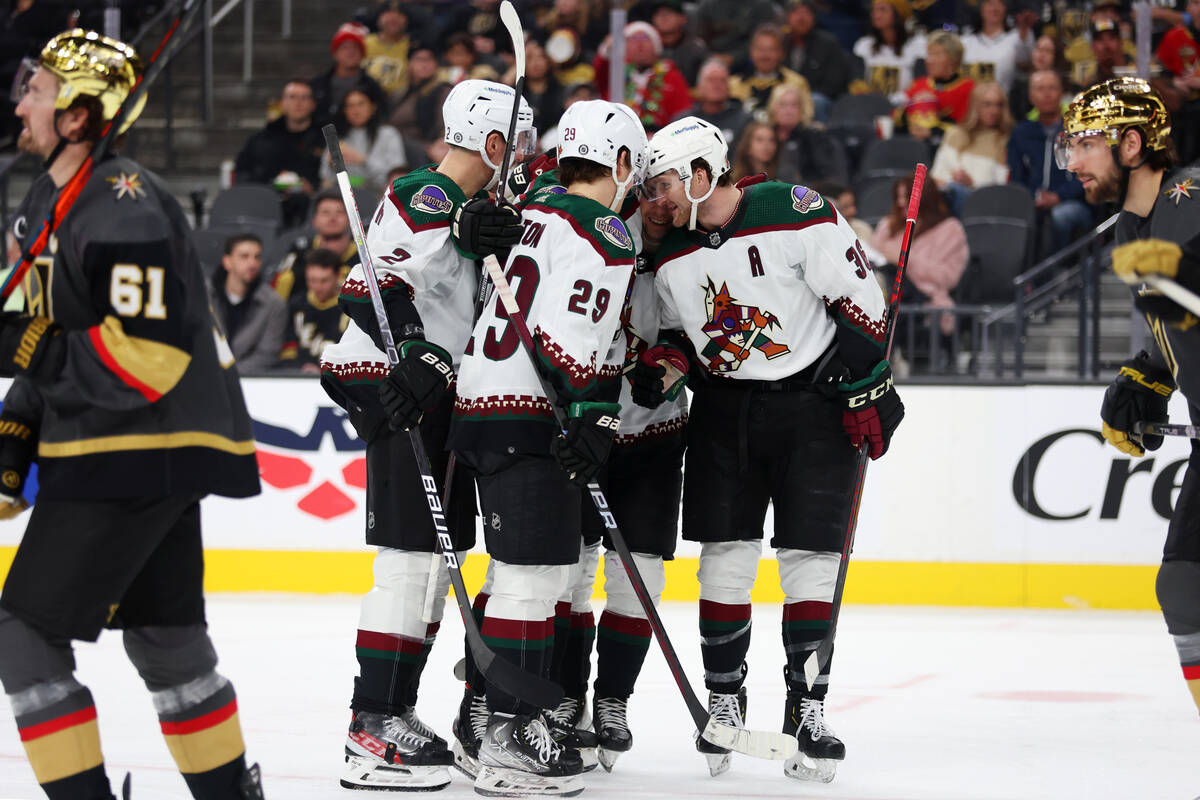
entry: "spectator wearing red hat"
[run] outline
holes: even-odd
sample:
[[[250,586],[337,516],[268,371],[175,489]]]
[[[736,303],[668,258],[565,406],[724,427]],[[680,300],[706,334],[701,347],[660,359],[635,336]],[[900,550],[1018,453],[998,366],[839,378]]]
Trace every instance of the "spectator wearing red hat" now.
[[[323,124],[334,118],[346,93],[355,88],[363,89],[375,96],[383,96],[383,91],[377,82],[368,75],[363,67],[366,50],[367,27],[356,23],[348,22],[341,25],[332,38],[330,48],[333,64],[329,70],[317,76],[311,81],[318,120]]]
[[[682,74],[672,61],[661,57],[662,43],[657,30],[647,22],[632,22],[625,26],[626,76],[624,99],[640,118],[648,134],[652,134],[691,105],[690,88]],[[602,97],[609,98],[608,73],[609,63],[608,48],[602,46],[593,63],[596,86]]]

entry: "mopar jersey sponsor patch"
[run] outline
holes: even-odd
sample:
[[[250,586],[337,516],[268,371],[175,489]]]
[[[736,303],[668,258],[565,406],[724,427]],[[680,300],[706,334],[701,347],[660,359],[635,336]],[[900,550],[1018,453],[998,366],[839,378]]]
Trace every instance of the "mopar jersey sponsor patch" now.
[[[621,248],[632,248],[632,241],[622,221],[617,216],[609,216],[595,220],[594,228],[608,241]]]
[[[422,187],[412,198],[410,202],[411,207],[419,211],[432,214],[448,213],[453,207],[444,190],[437,186],[430,184]]]
[[[799,213],[806,213],[810,210],[819,208],[824,204],[820,194],[812,189],[798,185],[793,187],[792,191],[793,199],[793,206]]]

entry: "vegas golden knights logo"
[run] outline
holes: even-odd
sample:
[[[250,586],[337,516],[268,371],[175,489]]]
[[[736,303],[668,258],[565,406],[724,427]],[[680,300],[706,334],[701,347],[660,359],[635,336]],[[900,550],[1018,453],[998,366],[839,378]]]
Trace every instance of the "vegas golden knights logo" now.
[[[53,277],[54,259],[58,244],[56,236],[51,236],[43,253],[36,259],[24,278],[22,288],[25,296],[26,312],[32,316],[42,316],[53,319],[51,297],[51,286]]]

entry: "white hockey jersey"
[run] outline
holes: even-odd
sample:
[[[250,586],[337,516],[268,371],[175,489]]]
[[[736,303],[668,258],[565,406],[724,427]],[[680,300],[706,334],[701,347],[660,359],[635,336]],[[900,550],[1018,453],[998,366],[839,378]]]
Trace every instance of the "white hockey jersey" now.
[[[883,357],[886,304],[867,257],[850,226],[820,194],[803,186],[766,182],[745,187],[735,216],[724,228],[710,232],[674,229],[661,244],[656,265],[656,286],[662,307],[662,328],[681,330],[692,344],[700,362],[712,374],[734,379],[775,381],[792,377],[820,359],[837,336],[843,362],[864,372]]]
[[[453,180],[429,167],[402,177],[389,187],[376,210],[366,238],[396,344],[417,334],[447,350],[456,366],[460,363],[471,328],[474,299],[479,277],[474,255],[460,250],[450,234],[451,211],[468,199]],[[385,354],[376,341],[378,328],[361,264],[354,267],[343,284],[338,303],[351,321],[338,343],[327,345],[322,354],[321,370],[326,391],[349,412],[360,434],[366,436],[382,415],[376,395],[378,383],[390,372]],[[363,425],[359,420],[364,413],[370,419]]]
[[[523,211],[525,233],[520,243],[510,251],[505,273],[535,341],[538,373],[548,378],[559,394],[561,403],[596,399],[603,383],[615,379],[619,366],[608,362],[634,262],[634,242],[621,218],[600,204],[576,195],[549,192],[537,196]],[[474,329],[459,372],[451,446],[458,450],[492,450],[547,453],[551,436],[556,432],[551,409],[531,362],[498,297],[489,303]]]

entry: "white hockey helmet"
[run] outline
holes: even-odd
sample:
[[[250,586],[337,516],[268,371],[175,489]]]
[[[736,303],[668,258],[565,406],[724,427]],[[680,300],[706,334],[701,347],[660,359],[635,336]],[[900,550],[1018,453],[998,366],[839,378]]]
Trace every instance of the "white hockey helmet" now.
[[[449,144],[477,151],[485,163],[495,171],[493,181],[498,178],[500,166],[491,162],[486,153],[486,138],[494,131],[506,139],[512,111],[515,93],[513,88],[496,82],[477,79],[460,81],[448,94],[443,105],[444,141]],[[533,112],[527,101],[521,97],[515,130],[514,161],[519,161],[535,153],[537,136],[533,123]]]
[[[719,128],[698,117],[689,116],[680,119],[659,130],[649,141],[647,176],[653,178],[673,170],[677,173],[684,186],[686,196],[691,202],[691,210],[689,228],[695,229],[698,204],[710,197],[717,185],[717,179],[729,171],[728,146]],[[709,189],[702,197],[696,198],[691,195],[692,162],[699,158],[704,159],[711,169],[711,181]],[[650,199],[656,199],[654,181],[649,181]]]
[[[647,137],[641,122],[629,106],[600,100],[574,102],[563,114],[558,124],[559,136],[557,159],[581,158],[609,167],[617,189],[611,208],[618,211],[630,186],[640,185],[645,176],[647,165]],[[628,150],[632,171],[624,183],[618,179],[618,157],[621,149]]]

